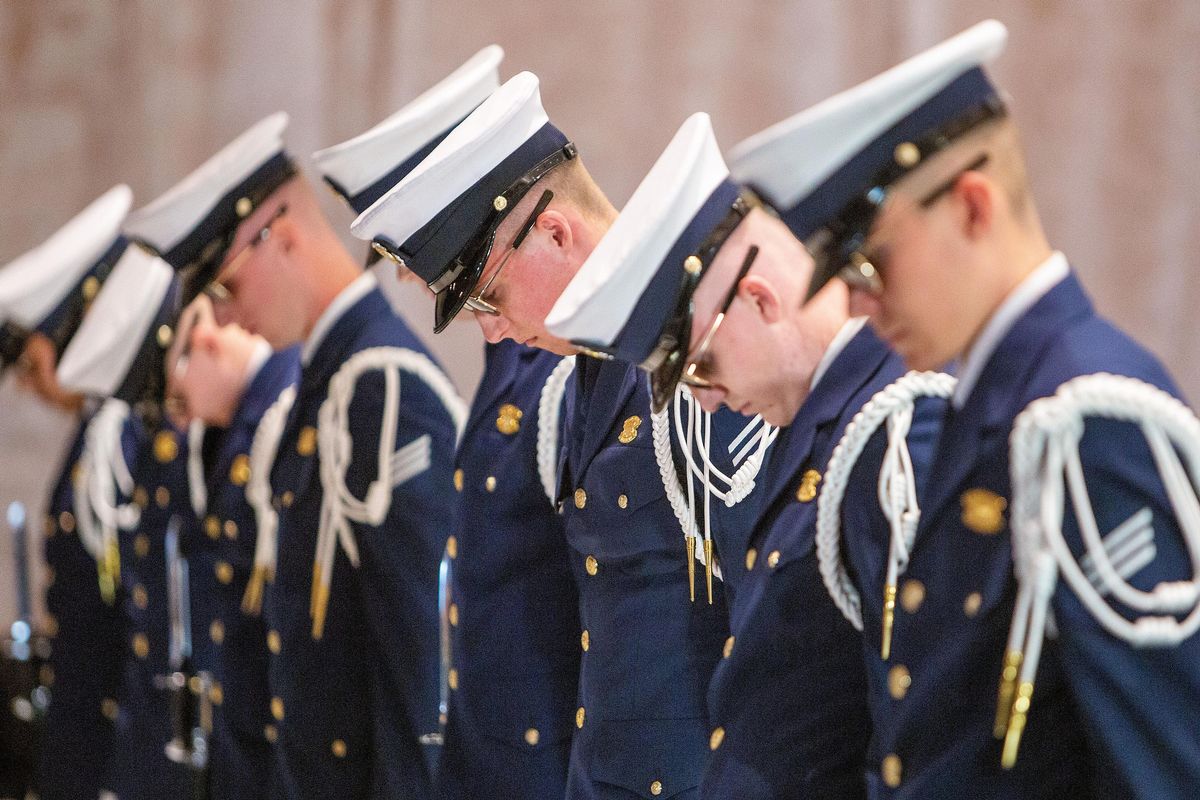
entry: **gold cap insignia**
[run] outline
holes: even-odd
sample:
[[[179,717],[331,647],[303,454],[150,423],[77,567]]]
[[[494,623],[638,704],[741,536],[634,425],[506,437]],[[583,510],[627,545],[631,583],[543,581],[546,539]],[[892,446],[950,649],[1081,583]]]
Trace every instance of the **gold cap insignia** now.
[[[916,165],[921,159],[921,155],[919,147],[911,142],[905,141],[897,145],[894,150],[894,159],[899,166],[906,168],[910,168]]]
[[[246,218],[253,210],[254,206],[252,201],[247,197],[240,197],[235,204],[235,212],[239,218]]]
[[[496,422],[496,426],[499,431],[506,435],[514,435],[520,430],[520,421],[523,417],[523,413],[521,409],[515,405],[506,403],[499,408]]]
[[[623,444],[628,444],[634,441],[637,437],[639,428],[643,420],[639,416],[635,415],[629,417],[624,421],[622,430],[618,437],[619,442]]]
[[[1008,502],[996,493],[982,488],[972,488],[961,494],[960,501],[962,509],[961,518],[963,524],[975,533],[989,535],[999,533],[1005,526],[1004,514]]]

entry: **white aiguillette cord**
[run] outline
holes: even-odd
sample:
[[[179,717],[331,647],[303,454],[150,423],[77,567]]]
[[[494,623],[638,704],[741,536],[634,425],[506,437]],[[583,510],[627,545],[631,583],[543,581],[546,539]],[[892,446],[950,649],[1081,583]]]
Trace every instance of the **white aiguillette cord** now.
[[[120,558],[117,531],[135,529],[140,519],[140,508],[133,502],[118,503],[119,495],[129,497],[134,491],[134,481],[124,458],[121,439],[131,409],[126,402],[111,398],[103,403],[89,422],[85,434],[85,443],[74,485],[74,508],[81,540],[87,550],[97,561],[100,591],[103,598],[110,605],[115,601],[116,589],[120,582]]]
[[[883,597],[881,656],[886,661],[890,656],[897,582],[907,567],[920,517],[915,476],[906,438],[911,427],[916,400],[921,397],[949,398],[956,384],[955,377],[935,372],[910,372],[874,395],[851,420],[828,462],[818,505],[816,543],[819,569],[828,592],[845,617],[859,631],[863,630],[860,594],[849,576],[841,557],[841,508],[850,475],[865,446],[881,425],[887,423],[888,443],[882,460],[877,489],[879,503],[890,528],[890,545]]]
[[[278,514],[272,503],[270,475],[287,421],[297,393],[295,384],[284,389],[259,420],[249,451],[249,475],[245,491],[246,499],[255,513],[256,525],[256,538],[253,570],[242,600],[242,608],[245,613],[256,615],[260,614],[266,584],[273,582],[276,568],[278,525]]]
[[[1017,418],[1010,441],[1010,466],[1013,490],[1012,537],[1014,568],[1019,586],[1000,685],[994,734],[1003,740],[1002,767],[1013,767],[1030,707],[1044,635],[1053,627],[1049,607],[1060,573],[1083,605],[1108,633],[1138,648],[1163,648],[1177,646],[1200,630],[1200,503],[1192,476],[1200,476],[1200,419],[1182,403],[1156,387],[1132,378],[1102,373],[1075,378],[1059,387],[1054,396],[1033,401]],[[1192,580],[1159,582],[1149,593],[1133,588],[1115,565],[1100,533],[1088,492],[1079,447],[1086,417],[1101,417],[1139,425],[1148,443],[1192,563]],[[1067,493],[1099,588],[1089,580],[1065,541],[1062,528]],[[1105,594],[1142,615],[1131,622],[1105,601]],[[1140,509],[1133,517],[1145,516],[1147,509]]]
[[[668,408],[651,415],[654,450],[665,492],[684,535],[688,564],[691,601],[695,600],[695,559],[705,565],[708,603],[713,603],[712,577],[721,578],[720,568],[714,562],[711,528],[710,497],[715,496],[731,508],[749,496],[755,487],[755,480],[765,460],[767,449],[778,435],[778,429],[765,423],[760,416],[754,417],[728,447],[737,468],[732,476],[727,475],[712,462],[709,455],[712,442],[711,417],[685,387],[678,386],[674,398],[674,429],[687,468],[686,497],[672,457],[670,412]],[[698,480],[704,495],[703,532],[699,530],[695,515],[696,502],[694,480]]]
[[[371,526],[381,525],[390,508],[393,489],[428,469],[432,461],[431,437],[425,433],[395,451],[400,404],[401,372],[405,372],[424,382],[438,398],[449,415],[456,431],[456,444],[462,433],[467,416],[467,408],[448,378],[426,355],[406,348],[377,347],[360,351],[347,360],[330,381],[328,394],[318,413],[318,451],[323,494],[313,572],[313,584],[310,606],[313,639],[321,639],[323,633],[336,548],[339,542],[354,568],[359,565],[359,553],[350,522],[356,522]],[[384,395],[380,422],[376,477],[369,483],[364,500],[354,497],[344,482],[353,451],[349,412],[359,378],[368,371],[382,371],[384,378]]]
[[[567,382],[574,370],[576,361],[573,355],[562,359],[547,378],[539,398],[538,415],[538,431],[536,447],[537,465],[540,482],[547,497],[552,506],[556,504],[559,485],[558,464],[560,452],[559,447],[559,420]]]

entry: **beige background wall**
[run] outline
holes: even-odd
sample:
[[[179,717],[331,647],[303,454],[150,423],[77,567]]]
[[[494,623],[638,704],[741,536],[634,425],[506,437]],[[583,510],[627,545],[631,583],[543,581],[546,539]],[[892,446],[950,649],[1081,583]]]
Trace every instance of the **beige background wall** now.
[[[549,115],[577,141],[593,173],[620,206],[688,113],[707,109],[725,146],[992,14],[1010,26],[1010,46],[993,73],[1011,93],[1027,144],[1037,196],[1053,242],[1067,252],[1104,310],[1163,356],[1191,398],[1200,398],[1200,365],[1192,357],[1200,340],[1200,269],[1200,203],[1200,4],[1192,0],[599,0],[585,3],[545,0],[0,0],[0,264],[37,243],[115,182],[130,183],[140,204],[149,201],[252,122],[279,108],[291,113],[290,143],[300,155],[359,133],[430,85],[485,43],[500,42],[507,52],[503,78],[525,68],[540,74]],[[70,424],[17,393],[10,383],[0,387],[0,506],[18,498],[40,508]],[[466,323],[430,342],[465,393],[472,391],[482,364],[475,326]],[[12,599],[8,540],[0,539],[0,620],[10,619]],[[430,311],[420,302],[410,318],[421,333],[428,332]],[[349,214],[330,202],[330,213],[348,225]]]

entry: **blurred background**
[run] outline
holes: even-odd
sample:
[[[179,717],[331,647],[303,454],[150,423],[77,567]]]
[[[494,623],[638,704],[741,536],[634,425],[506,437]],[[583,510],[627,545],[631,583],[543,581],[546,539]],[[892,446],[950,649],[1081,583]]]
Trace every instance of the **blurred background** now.
[[[1192,357],[1200,340],[1200,272],[1194,265],[1200,246],[1200,59],[1200,4],[1194,0],[690,0],[510,0],[1,0],[0,16],[0,265],[39,243],[100,193],[121,181],[133,187],[136,207],[154,198],[248,126],[276,109],[291,113],[288,143],[297,156],[343,140],[380,121],[488,43],[500,43],[507,52],[502,79],[526,68],[540,75],[544,105],[557,125],[576,141],[591,171],[619,208],[687,114],[708,110],[724,147],[991,15],[1010,27],[1010,46],[991,72],[1010,95],[1024,138],[1039,207],[1053,244],[1066,252],[1102,310],[1162,357],[1193,402],[1200,396],[1200,363]],[[0,386],[0,509],[15,499],[28,504],[36,526],[72,424],[21,393],[10,379]],[[469,399],[482,369],[481,339],[470,317],[434,338],[429,303],[415,294],[401,297],[413,310],[406,315]],[[6,628],[14,607],[10,537],[0,535],[0,620]],[[330,198],[327,211],[345,229],[353,216]],[[346,234],[354,253],[365,248]]]

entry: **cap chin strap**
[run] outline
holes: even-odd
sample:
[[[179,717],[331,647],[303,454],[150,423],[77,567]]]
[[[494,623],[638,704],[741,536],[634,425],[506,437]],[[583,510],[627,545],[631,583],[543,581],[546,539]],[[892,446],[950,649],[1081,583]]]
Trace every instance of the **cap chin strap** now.
[[[678,386],[674,398],[674,429],[686,466],[686,497],[672,457],[670,405],[651,416],[655,454],[666,494],[684,534],[691,581],[691,599],[695,601],[693,565],[696,559],[705,566],[708,603],[712,603],[712,575],[721,578],[719,566],[715,563],[711,533],[711,497],[715,496],[730,508],[748,497],[755,487],[755,480],[764,462],[767,449],[778,435],[778,429],[763,422],[761,416],[754,417],[727,448],[737,466],[733,476],[727,475],[710,460],[709,449],[712,444],[711,417],[685,387]],[[696,482],[703,493],[702,531],[696,520]]]
[[[140,520],[141,509],[133,502],[120,503],[117,498],[131,496],[134,491],[134,481],[124,458],[121,437],[130,412],[129,404],[111,397],[104,402],[89,422],[85,434],[85,444],[74,486],[75,515],[81,540],[87,550],[97,562],[100,592],[106,603],[114,604],[120,579],[120,560],[117,529],[129,531],[135,528]]]
[[[391,506],[393,489],[427,470],[432,462],[432,439],[425,433],[395,451],[400,404],[401,372],[406,372],[426,384],[439,399],[449,415],[456,431],[456,444],[462,433],[467,416],[467,408],[444,373],[424,354],[406,348],[392,347],[375,347],[358,352],[343,365],[330,381],[328,394],[318,413],[318,445],[320,472],[323,494],[313,572],[314,576],[310,608],[313,639],[322,639],[336,549],[339,542],[354,568],[359,565],[359,553],[351,521],[374,527],[382,524]],[[370,482],[364,499],[355,498],[344,482],[353,454],[353,441],[350,429],[349,412],[359,378],[368,371],[383,371],[385,388],[380,422],[376,477]]]
[[[828,462],[818,503],[816,546],[819,568],[827,590],[844,617],[858,630],[863,630],[860,593],[846,570],[841,554],[841,508],[850,475],[865,446],[882,424],[887,424],[888,443],[883,457],[878,481],[877,496],[891,533],[883,600],[881,655],[885,661],[890,655],[891,632],[898,580],[905,573],[920,517],[915,478],[906,439],[910,429],[916,400],[921,397],[950,398],[957,380],[947,374],[932,372],[910,372],[874,395],[852,419]]]
[[[270,475],[284,430],[297,393],[295,384],[285,388],[263,415],[255,431],[249,452],[249,476],[244,495],[256,514],[256,537],[253,570],[242,599],[242,608],[245,613],[256,616],[260,614],[266,584],[274,582],[277,557],[278,514],[272,503]]]
[[[1083,605],[1108,633],[1138,648],[1163,648],[1176,646],[1200,630],[1200,504],[1193,476],[1200,476],[1200,421],[1185,405],[1158,388],[1132,378],[1102,373],[1075,378],[1059,387],[1054,396],[1036,400],[1017,418],[1011,438],[1010,466],[1013,490],[1012,537],[1014,568],[1019,585],[1000,689],[994,734],[1003,740],[1002,767],[1013,767],[1032,698],[1033,685],[1045,633],[1055,634],[1050,603],[1060,574]],[[1088,493],[1079,449],[1086,417],[1108,418],[1139,425],[1148,443],[1192,564],[1191,580],[1160,582],[1149,592],[1134,588],[1127,580],[1147,562],[1127,545],[1149,535],[1149,546],[1153,548],[1153,529],[1149,509],[1143,509],[1102,539]],[[1090,562],[1086,572],[1066,543],[1062,528],[1067,494]],[[1141,616],[1129,621],[1104,598],[1108,595]]]

